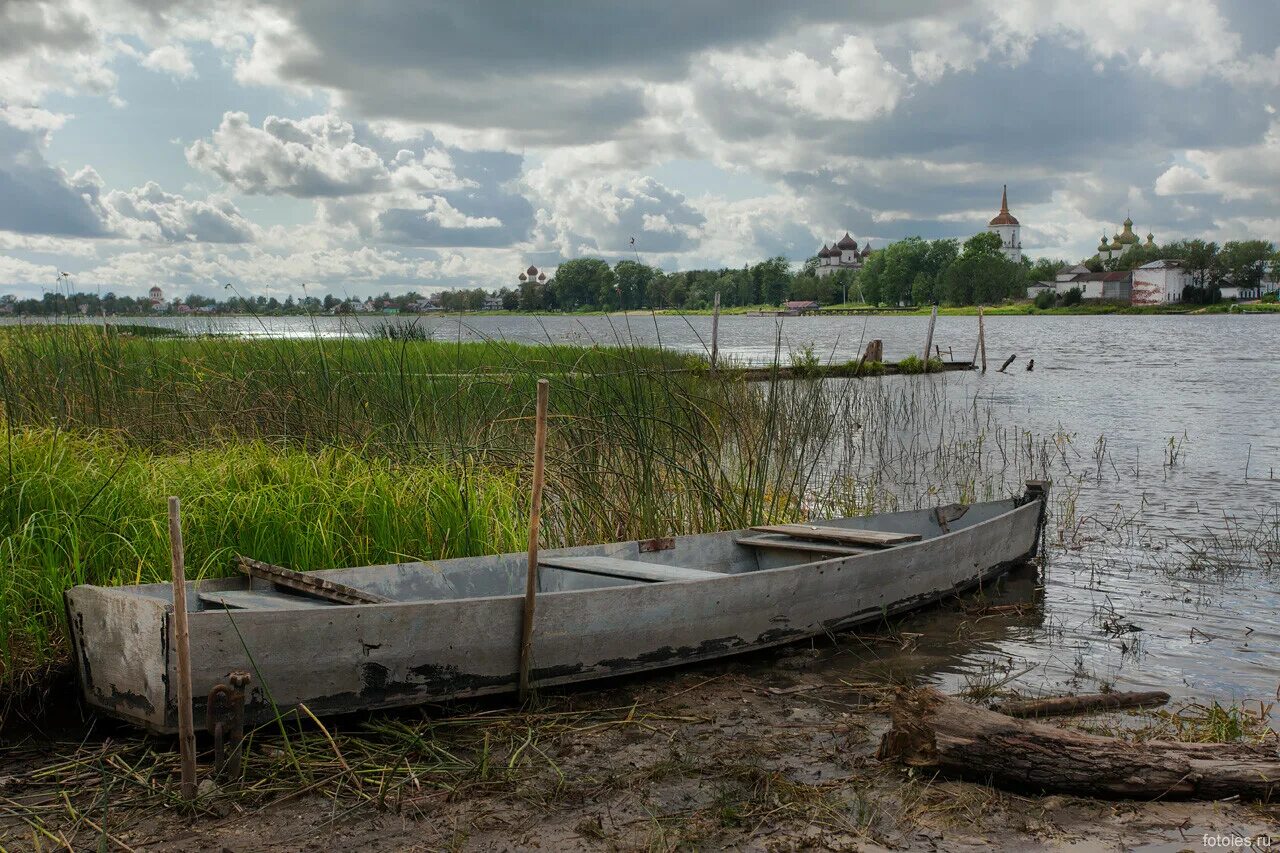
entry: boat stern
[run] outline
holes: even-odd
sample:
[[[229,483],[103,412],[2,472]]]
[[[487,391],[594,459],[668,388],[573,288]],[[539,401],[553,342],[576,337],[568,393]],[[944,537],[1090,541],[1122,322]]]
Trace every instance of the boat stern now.
[[[172,604],[162,599],[113,588],[83,585],[72,588],[64,594],[76,673],[85,702],[94,709],[156,731],[168,731],[167,711],[169,630],[167,616]]]

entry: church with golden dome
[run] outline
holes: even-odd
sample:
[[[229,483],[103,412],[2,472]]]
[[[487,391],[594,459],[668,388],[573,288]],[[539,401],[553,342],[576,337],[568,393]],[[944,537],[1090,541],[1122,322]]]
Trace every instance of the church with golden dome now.
[[[1110,241],[1104,231],[1099,245],[1097,257],[1101,260],[1105,261],[1120,257],[1140,246],[1145,249],[1155,248],[1154,236],[1151,232],[1146,235],[1146,242],[1142,243],[1139,237],[1133,231],[1133,220],[1127,216],[1122,224],[1123,230],[1112,237]]]

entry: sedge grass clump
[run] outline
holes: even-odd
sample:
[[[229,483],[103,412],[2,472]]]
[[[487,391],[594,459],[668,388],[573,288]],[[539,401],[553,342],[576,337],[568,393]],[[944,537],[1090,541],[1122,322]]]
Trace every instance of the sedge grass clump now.
[[[944,369],[942,360],[935,358],[928,359],[926,372],[926,362],[917,356],[913,355],[909,355],[898,362],[898,369],[901,374],[918,374],[928,372],[940,372]]]

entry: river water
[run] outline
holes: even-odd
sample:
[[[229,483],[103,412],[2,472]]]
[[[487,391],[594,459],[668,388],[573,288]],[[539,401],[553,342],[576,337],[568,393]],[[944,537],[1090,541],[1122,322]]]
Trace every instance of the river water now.
[[[1180,699],[1224,703],[1280,700],[1280,316],[1196,315],[1192,316],[988,317],[985,324],[990,371],[876,380],[885,383],[931,383],[940,398],[958,409],[981,407],[1017,435],[1031,435],[1055,448],[1049,471],[1056,484],[1048,566],[1036,576],[1015,576],[993,600],[1027,605],[1017,613],[993,615],[949,609],[910,618],[892,643],[841,642],[832,664],[853,670],[921,676],[954,690],[997,686],[1031,693],[1115,689],[1165,689]],[[481,316],[414,318],[153,318],[145,322],[197,331],[270,336],[367,334],[386,322],[417,323],[437,338],[614,344],[622,339],[705,353],[710,341],[711,317]],[[916,316],[762,318],[725,315],[720,321],[721,356],[757,365],[808,347],[822,360],[849,361],[873,338],[883,339],[886,361],[921,352],[928,319]],[[933,340],[958,360],[973,357],[977,318],[940,317]],[[1005,374],[994,370],[1011,354],[1019,356]]]

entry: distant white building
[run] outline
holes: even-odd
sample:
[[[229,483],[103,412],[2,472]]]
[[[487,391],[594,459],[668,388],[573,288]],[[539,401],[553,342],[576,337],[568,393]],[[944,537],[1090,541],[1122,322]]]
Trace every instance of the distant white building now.
[[[1022,249],[1020,237],[1020,223],[1008,210],[1007,185],[1003,188],[1000,212],[989,222],[988,231],[998,234],[1001,239],[1001,250],[1006,258],[1016,263],[1021,263]]]
[[[1132,288],[1132,303],[1136,305],[1152,305],[1182,301],[1184,289],[1193,284],[1192,277],[1180,260],[1157,260],[1141,266],[1133,271]]]
[[[484,301],[484,310],[501,310],[503,307],[503,301],[501,296],[495,293],[487,294]]]
[[[824,244],[817,254],[819,260],[816,275],[820,278],[832,275],[841,270],[848,270],[854,272],[860,269],[871,251],[869,244],[859,250],[857,242],[847,231],[844,236],[832,244],[831,248]]]

